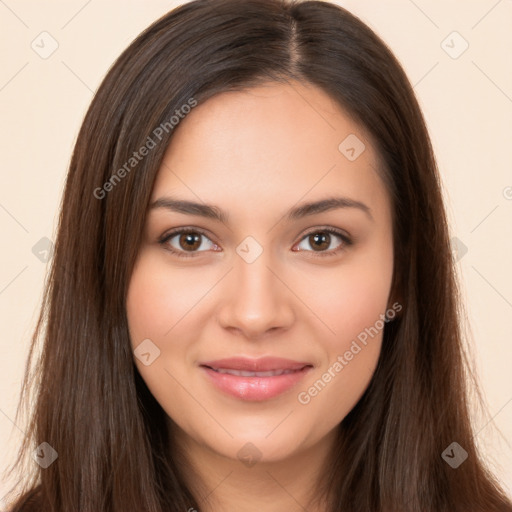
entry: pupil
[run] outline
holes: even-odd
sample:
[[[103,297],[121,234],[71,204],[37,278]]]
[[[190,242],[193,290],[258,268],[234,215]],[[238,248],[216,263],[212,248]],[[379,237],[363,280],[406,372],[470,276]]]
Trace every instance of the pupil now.
[[[313,238],[315,242],[316,243],[320,241],[321,245],[323,240],[323,247],[320,248],[325,248],[325,243],[329,235],[324,233],[320,234],[315,234],[313,237]],[[327,242],[327,248],[329,244]]]
[[[199,239],[199,235],[195,234],[184,234],[186,235],[182,235],[181,239],[185,242],[185,246],[189,248],[193,249],[197,248],[200,244],[197,243]]]

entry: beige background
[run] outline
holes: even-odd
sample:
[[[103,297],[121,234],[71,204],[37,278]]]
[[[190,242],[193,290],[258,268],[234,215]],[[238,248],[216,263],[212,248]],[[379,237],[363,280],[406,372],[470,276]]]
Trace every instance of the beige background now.
[[[366,21],[386,41],[402,63],[416,91],[428,123],[443,178],[448,209],[461,258],[458,264],[475,344],[474,355],[490,417],[475,417],[477,439],[507,491],[512,495],[512,324],[512,159],[512,70],[510,54],[512,47],[512,0],[429,1],[425,0],[354,0],[338,2]],[[2,243],[0,274],[1,357],[0,362],[0,472],[12,458],[25,426],[12,423],[31,333],[34,326],[46,271],[43,236],[53,240],[59,202],[72,147],[82,118],[97,86],[116,57],[142,29],[181,2],[167,1],[102,1],[98,0],[48,1],[0,0],[2,64],[0,71],[0,92],[2,156],[1,163],[0,220]],[[44,59],[31,47],[32,42],[40,54],[59,44],[55,52]],[[0,483],[0,501],[8,487]]]

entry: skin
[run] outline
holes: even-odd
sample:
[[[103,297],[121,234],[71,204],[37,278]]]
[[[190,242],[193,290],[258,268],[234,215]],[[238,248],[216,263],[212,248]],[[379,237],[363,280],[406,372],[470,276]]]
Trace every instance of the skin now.
[[[364,329],[374,325],[394,302],[390,296],[393,269],[392,220],[390,197],[378,173],[379,159],[365,130],[353,121],[330,97],[314,86],[293,82],[289,84],[270,83],[243,91],[222,93],[195,107],[178,126],[155,181],[151,202],[166,196],[217,205],[229,215],[229,223],[159,208],[149,209],[143,240],[130,283],[126,306],[133,349],[148,338],[161,352],[147,367],[135,356],[136,365],[147,386],[169,416],[169,426],[178,446],[199,476],[189,480],[203,511],[301,511],[315,495],[314,481],[333,447],[335,428],[357,403],[371,380],[381,350],[382,329],[337,373],[331,367]],[[234,356],[259,357],[268,355],[309,362],[314,366],[294,388],[266,401],[246,401],[232,397],[214,388],[199,367],[200,362]],[[340,195],[366,204],[371,215],[352,207],[334,209],[292,221],[285,220],[286,211],[299,204]],[[178,234],[162,246],[157,241],[173,228],[202,228],[208,235],[200,237],[192,256],[184,259],[169,252],[169,246],[190,254],[191,250]],[[355,134],[367,148],[352,162],[337,147],[350,134]],[[248,235],[254,238],[264,252],[250,264],[235,251]],[[307,404],[299,403],[298,394],[308,390],[330,368],[335,375]],[[338,228],[354,240],[351,246],[332,234],[319,249],[312,236],[326,227]],[[236,455],[249,441],[257,448],[256,463],[249,467]],[[308,510],[323,510],[314,503]]]

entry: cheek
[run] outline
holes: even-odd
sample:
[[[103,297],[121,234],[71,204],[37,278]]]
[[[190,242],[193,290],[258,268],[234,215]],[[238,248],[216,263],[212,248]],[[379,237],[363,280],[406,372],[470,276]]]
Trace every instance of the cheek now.
[[[199,339],[201,330],[207,319],[201,307],[201,300],[212,286],[208,279],[199,279],[197,269],[173,268],[163,262],[161,256],[149,250],[142,250],[131,276],[126,302],[126,309],[132,350],[137,348],[144,340],[149,339],[156,347],[150,344],[150,350],[159,355],[147,366],[135,355],[134,361],[142,377],[157,400],[162,404],[177,404],[181,399],[186,402],[186,395],[181,396],[182,389],[178,383],[187,381],[186,366],[193,357],[191,340]]]
[[[383,318],[387,303],[388,288],[376,289],[375,283],[367,273],[363,277],[352,274],[350,279],[344,280],[345,288],[326,301],[324,310],[324,320],[336,334],[326,334],[323,338],[324,357],[322,363],[298,391],[297,400],[304,413],[313,418],[322,418],[322,429],[329,430],[341,422],[357,403],[369,385],[377,364],[381,349],[383,329],[385,325]]]
[[[368,257],[340,267],[329,275],[329,279],[319,273],[308,282],[312,291],[311,284],[316,281],[317,285],[308,297],[309,302],[319,312],[318,317],[330,330],[323,329],[322,343],[325,355],[321,365],[299,391],[297,398],[302,407],[313,416],[323,416],[326,425],[334,426],[346,416],[362,396],[372,378],[380,355],[383,331],[386,324],[384,318],[388,305],[393,266],[392,250],[387,251],[380,248],[378,258]]]
[[[392,256],[384,260],[378,265],[370,265],[368,261],[354,262],[354,264],[341,265],[327,273],[323,269],[309,274],[299,287],[300,280],[296,279],[295,289],[317,318],[322,334],[324,345],[332,357],[333,352],[343,352],[349,348],[351,341],[377,323],[382,328],[382,316],[387,310],[392,276]]]
[[[321,428],[327,431],[340,423],[354,407],[360,399],[369,385],[379,358],[382,340],[382,330],[364,344],[357,340],[347,339],[338,344],[338,349],[332,353],[329,362],[315,373],[314,377],[301,388],[297,396],[297,400],[304,413],[313,418],[322,418],[322,424]]]
[[[126,303],[127,316],[132,350],[137,348],[144,340],[149,339],[154,345],[146,343],[144,352],[149,351],[151,359],[147,364],[135,354],[134,362],[143,380],[159,404],[170,414],[171,411],[179,416],[183,414],[182,404],[186,404],[188,398],[179,383],[186,381],[186,375],[173,365],[173,361],[184,359],[187,347],[186,343],[177,343],[182,326],[191,325],[180,321],[197,301],[200,291],[189,286],[179,271],[172,272],[167,266],[157,262],[149,252],[142,252],[131,277]]]
[[[371,270],[363,269],[354,271],[343,282],[343,288],[339,293],[339,297],[334,306],[330,306],[330,311],[333,322],[333,330],[337,333],[334,337],[336,340],[335,344],[340,351],[348,350],[352,340],[357,339],[364,342],[364,333],[376,325],[382,329],[382,318],[387,308],[389,289],[388,279],[381,283],[377,282],[378,277]]]
[[[134,344],[145,338],[161,339],[166,337],[178,324],[182,318],[190,312],[199,302],[201,298],[208,290],[208,283],[203,283],[189,272],[182,269],[172,269],[158,261],[150,253],[141,258],[133,271],[128,292],[126,307],[131,336]]]

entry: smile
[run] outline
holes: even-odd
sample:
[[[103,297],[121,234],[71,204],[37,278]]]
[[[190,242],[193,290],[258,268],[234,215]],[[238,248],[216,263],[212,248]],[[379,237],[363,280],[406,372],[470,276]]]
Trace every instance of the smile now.
[[[245,377],[272,377],[295,372],[296,370],[278,370],[259,372],[246,371],[230,369],[219,368],[217,369],[213,368],[211,369],[219,373],[227,374]]]
[[[259,359],[254,359],[238,357],[202,363],[199,367],[203,371],[209,382],[219,391],[232,397],[247,401],[264,401],[281,395],[295,387],[313,367],[311,363],[293,361],[281,358],[268,357]]]

